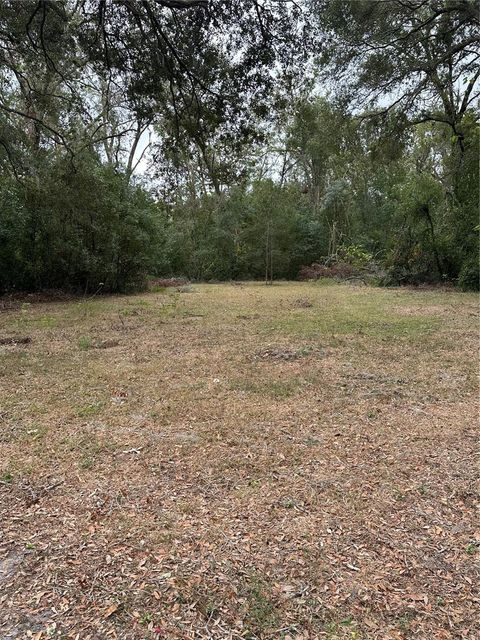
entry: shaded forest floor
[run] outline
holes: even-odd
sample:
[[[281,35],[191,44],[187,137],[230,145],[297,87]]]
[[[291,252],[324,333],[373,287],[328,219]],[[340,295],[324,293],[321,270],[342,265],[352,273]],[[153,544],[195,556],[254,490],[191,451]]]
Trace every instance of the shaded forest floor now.
[[[0,313],[0,421],[0,640],[52,638],[147,638],[421,639],[480,638],[480,541],[477,430],[478,306],[476,296],[457,292],[394,290],[285,282],[277,285],[201,285],[136,296],[20,305]],[[23,345],[9,338],[30,338]]]

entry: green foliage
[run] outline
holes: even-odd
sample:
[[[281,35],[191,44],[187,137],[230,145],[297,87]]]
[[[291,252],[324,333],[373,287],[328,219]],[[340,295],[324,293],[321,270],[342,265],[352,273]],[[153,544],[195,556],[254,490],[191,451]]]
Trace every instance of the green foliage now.
[[[93,154],[76,159],[73,167],[66,156],[45,155],[41,168],[36,176],[29,176],[20,182],[11,177],[0,182],[0,291],[27,290],[58,288],[85,292],[106,291],[126,291],[143,286],[146,274],[152,263],[158,226],[155,204],[144,190],[128,184],[125,178],[100,162]]]
[[[370,123],[364,127],[323,99],[299,105],[288,130],[287,146],[294,168],[288,178],[280,183],[264,178],[251,182],[249,187],[235,187],[218,194],[189,197],[164,208],[162,215],[163,242],[156,267],[157,275],[183,275],[197,280],[262,279],[271,270],[275,278],[296,278],[301,266],[320,261],[329,265],[334,258],[361,270],[375,264],[376,282],[390,285],[457,281],[462,288],[475,288],[478,247],[476,224],[476,197],[478,193],[478,170],[474,160],[478,133],[473,125],[464,139],[464,151],[460,157],[452,156],[450,136],[446,125],[421,124],[394,148],[378,139],[378,132]]]
[[[261,278],[265,275],[267,244],[271,253],[274,276],[278,278],[295,278],[302,262],[314,260],[320,246],[321,238],[317,232],[316,223],[307,201],[297,185],[289,185],[282,188],[271,181],[265,180],[254,183],[249,191],[233,188],[229,193],[204,197],[193,204],[187,201],[171,208],[165,224],[163,249],[156,271],[157,275],[184,275],[191,279],[214,280]]]
[[[412,3],[393,0],[311,0],[310,4],[320,30],[329,36],[323,39],[321,48],[322,72],[325,78],[335,77],[343,99],[357,108],[378,114],[379,118],[384,120],[392,117],[400,128],[407,126],[413,121],[446,123],[449,127],[449,137],[453,145],[460,145],[464,131],[463,122],[470,103],[474,101],[477,74],[472,73],[471,45],[478,42],[478,8],[469,0],[457,3],[447,2],[430,2]]]
[[[9,472],[4,472],[0,477],[0,482],[1,482],[8,485],[9,483],[10,485],[13,481],[13,475]]]
[[[474,541],[467,544],[465,550],[468,556],[469,555],[475,555],[478,551],[480,547],[480,543],[478,541]]]
[[[192,194],[173,203],[155,202],[145,189],[131,183],[123,173],[106,164],[91,150],[71,159],[68,155],[39,149],[30,173],[19,179],[6,173],[0,181],[0,290],[4,292],[48,288],[68,289],[81,292],[128,291],[145,287],[147,273],[158,276],[183,276],[195,280],[262,279],[270,270],[275,278],[296,278],[301,267],[331,256],[362,270],[374,261],[386,268],[385,284],[456,281],[462,289],[478,288],[478,240],[476,202],[478,194],[478,168],[475,161],[479,133],[473,125],[464,139],[465,150],[460,158],[452,157],[448,129],[425,124],[415,130],[401,158],[383,148],[382,153],[371,129],[354,128],[351,120],[321,100],[297,111],[288,142],[296,170],[282,183],[264,178],[217,193]],[[335,127],[334,139],[326,145],[325,132]]]
[[[252,572],[246,585],[245,594],[246,597],[244,622],[247,632],[247,638],[254,638],[278,624],[278,614],[275,604],[272,599],[267,586],[261,578],[256,573]]]
[[[480,270],[479,257],[475,256],[464,262],[460,271],[458,279],[458,285],[463,290],[480,290]]]
[[[356,267],[365,267],[373,261],[373,255],[358,245],[352,244],[344,247],[340,247],[338,253],[340,258],[351,264]]]
[[[78,346],[80,350],[85,351],[91,349],[93,345],[91,338],[87,336],[81,336],[78,340]]]

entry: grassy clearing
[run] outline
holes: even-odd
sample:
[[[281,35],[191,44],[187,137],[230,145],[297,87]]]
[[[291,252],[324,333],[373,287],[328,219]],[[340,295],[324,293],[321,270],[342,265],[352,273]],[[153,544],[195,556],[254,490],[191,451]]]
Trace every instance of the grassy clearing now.
[[[135,296],[21,306],[0,314],[1,337],[30,336],[32,343],[0,345],[0,480],[2,536],[0,543],[0,637],[26,637],[28,632],[60,637],[179,638],[441,638],[478,638],[479,531],[475,513],[479,499],[476,457],[478,302],[474,295],[453,292],[374,289],[325,284],[280,283],[269,287],[253,283],[241,286],[202,285]]]

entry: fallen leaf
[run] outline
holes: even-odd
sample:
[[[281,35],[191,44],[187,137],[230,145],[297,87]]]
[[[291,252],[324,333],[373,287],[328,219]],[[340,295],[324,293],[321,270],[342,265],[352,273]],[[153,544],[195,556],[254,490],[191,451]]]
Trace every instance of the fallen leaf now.
[[[121,606],[118,604],[113,604],[109,606],[104,613],[104,619],[106,619],[113,615],[119,608]]]

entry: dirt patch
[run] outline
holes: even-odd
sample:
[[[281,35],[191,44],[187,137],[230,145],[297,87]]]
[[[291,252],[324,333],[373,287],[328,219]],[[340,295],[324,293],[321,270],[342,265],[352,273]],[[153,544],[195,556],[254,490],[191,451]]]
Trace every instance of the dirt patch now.
[[[6,311],[18,308],[25,304],[52,303],[79,299],[79,296],[58,290],[43,290],[45,291],[33,292],[19,292],[7,294],[0,296],[0,311]]]
[[[253,357],[254,360],[267,361],[292,361],[302,359],[312,355],[321,356],[326,355],[326,351],[320,348],[307,345],[299,348],[277,347],[270,347],[256,351]]]
[[[20,344],[24,345],[33,342],[31,338],[27,336],[14,336],[10,337],[0,337],[0,345],[11,345],[15,346]]]
[[[99,349],[107,349],[115,347],[119,345],[120,343],[118,340],[114,339],[104,339],[102,340],[95,340],[92,345],[94,348]]]
[[[4,558],[0,558],[0,584],[9,580],[15,573],[17,569],[21,564],[23,560],[24,555],[23,553],[11,551]]]
[[[307,298],[299,298],[294,302],[293,307],[294,308],[311,308],[313,307],[313,303]]]

